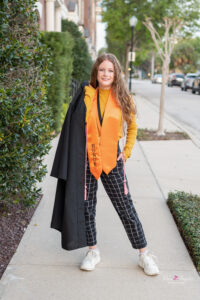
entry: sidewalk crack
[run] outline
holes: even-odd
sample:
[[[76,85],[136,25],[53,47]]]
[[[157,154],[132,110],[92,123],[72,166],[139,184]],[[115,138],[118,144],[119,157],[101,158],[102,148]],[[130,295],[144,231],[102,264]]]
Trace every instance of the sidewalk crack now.
[[[150,163],[144,150],[140,142],[138,140],[139,147],[142,153],[149,168],[158,187],[164,200],[167,201],[166,197],[165,196],[164,192],[157,178],[155,173],[152,168]]]

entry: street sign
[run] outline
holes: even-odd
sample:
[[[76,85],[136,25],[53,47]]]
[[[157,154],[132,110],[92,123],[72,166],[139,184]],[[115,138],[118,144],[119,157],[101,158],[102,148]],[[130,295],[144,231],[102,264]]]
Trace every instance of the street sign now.
[[[128,59],[130,61],[134,62],[135,60],[135,52],[129,52]]]

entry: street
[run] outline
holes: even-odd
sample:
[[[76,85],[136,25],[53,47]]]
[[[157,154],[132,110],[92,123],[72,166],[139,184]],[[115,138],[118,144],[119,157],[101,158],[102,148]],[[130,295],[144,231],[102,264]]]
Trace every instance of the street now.
[[[177,121],[183,125],[193,134],[200,140],[200,95],[196,94],[192,94],[191,90],[186,91],[181,91],[180,87],[175,86],[171,87],[166,86],[165,93],[165,111],[172,117]],[[160,98],[161,84],[152,84],[150,80],[133,80],[132,84],[134,93],[142,96],[148,100],[154,105],[159,106]]]

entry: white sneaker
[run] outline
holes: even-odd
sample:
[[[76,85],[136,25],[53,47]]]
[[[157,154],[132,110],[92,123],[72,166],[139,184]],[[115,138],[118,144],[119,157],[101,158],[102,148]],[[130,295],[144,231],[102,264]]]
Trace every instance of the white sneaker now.
[[[80,268],[82,270],[90,271],[95,269],[95,265],[100,262],[101,258],[100,257],[100,253],[99,249],[95,248],[97,249],[89,249],[84,259],[83,260],[81,265]]]
[[[144,269],[144,272],[148,275],[158,275],[159,273],[159,271],[158,267],[153,259],[153,257],[156,258],[156,256],[152,254],[149,253],[149,251],[143,254],[139,255],[139,261],[138,263],[140,267]]]

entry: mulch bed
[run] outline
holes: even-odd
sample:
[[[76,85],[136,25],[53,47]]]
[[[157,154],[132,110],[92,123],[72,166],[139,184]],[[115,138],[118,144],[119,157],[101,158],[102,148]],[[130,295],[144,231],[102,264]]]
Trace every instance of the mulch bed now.
[[[165,135],[157,135],[156,130],[140,129],[140,128],[138,129],[137,140],[141,141],[145,141],[162,140],[179,140],[190,139],[190,137],[186,134],[188,133],[176,131],[174,132],[169,132],[165,131]]]
[[[26,229],[29,224],[34,213],[43,195],[40,195],[36,201],[35,205],[31,207],[24,207],[21,203],[13,204],[8,207],[4,207],[0,206],[0,278],[1,278],[10,261],[16,250],[21,240]]]

